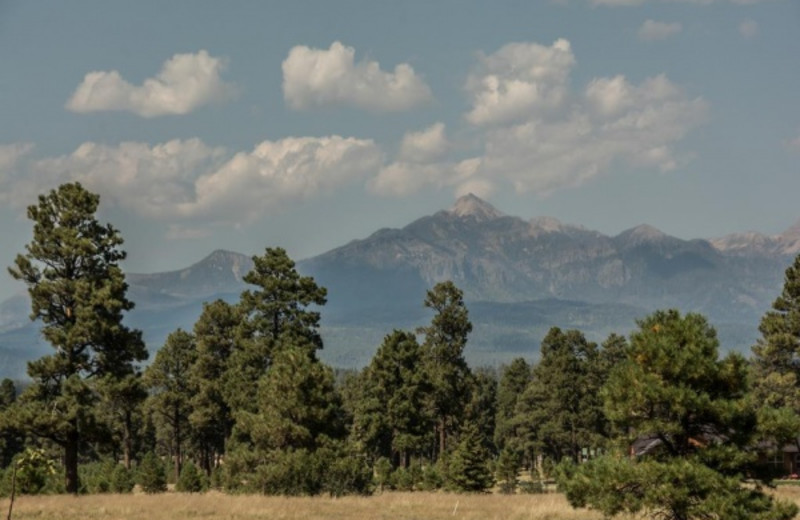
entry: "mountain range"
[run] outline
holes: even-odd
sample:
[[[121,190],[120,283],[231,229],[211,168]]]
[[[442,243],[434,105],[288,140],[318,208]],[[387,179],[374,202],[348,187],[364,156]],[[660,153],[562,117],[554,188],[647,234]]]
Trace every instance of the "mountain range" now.
[[[612,236],[544,216],[528,220],[506,215],[473,194],[459,198],[451,208],[421,218],[400,229],[383,229],[323,254],[298,262],[298,270],[328,288],[328,303],[322,311],[325,348],[320,355],[335,366],[352,367],[366,364],[385,335],[395,328],[415,328],[431,318],[422,305],[426,290],[439,281],[451,280],[463,290],[475,328],[466,356],[474,364],[499,364],[518,356],[536,358],[540,339],[551,325],[579,329],[598,342],[613,331],[625,334],[635,327],[635,320],[656,309],[670,307],[706,314],[717,329],[724,349],[746,352],[756,339],[759,319],[780,291],[785,269],[800,251],[800,222],[778,236],[744,232],[715,239],[681,240],[644,224]],[[234,252],[217,250],[196,264],[177,271],[149,274],[128,273],[129,296],[137,305],[127,318],[130,325],[142,329],[151,352],[160,346],[167,334],[179,326],[190,330],[204,302],[219,298],[235,302],[245,285],[241,278],[253,267],[251,258]],[[21,377],[26,361],[46,353],[49,347],[38,337],[36,325],[27,321],[28,298],[19,294],[0,304],[0,376]]]

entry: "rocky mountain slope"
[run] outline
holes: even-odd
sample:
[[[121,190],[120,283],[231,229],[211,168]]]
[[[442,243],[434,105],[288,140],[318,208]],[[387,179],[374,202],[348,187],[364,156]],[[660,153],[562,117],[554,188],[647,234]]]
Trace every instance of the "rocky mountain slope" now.
[[[472,194],[459,199],[451,208],[419,219],[400,229],[384,229],[318,256],[297,263],[298,269],[328,288],[328,304],[323,310],[324,359],[341,367],[366,364],[384,335],[394,328],[414,328],[430,319],[422,305],[425,291],[437,282],[451,279],[464,291],[476,329],[466,355],[473,363],[501,363],[521,354],[535,358],[541,338],[552,325],[578,328],[598,342],[611,332],[628,333],[636,319],[657,308],[674,307],[706,314],[719,331],[724,348],[747,351],[756,337],[759,319],[780,290],[784,270],[800,250],[800,223],[774,238],[749,232],[711,240],[682,240],[643,224],[612,237],[545,216],[528,220],[506,215]],[[234,302],[245,285],[241,279],[252,267],[252,259],[238,253],[218,250],[189,268],[165,273],[128,275],[129,295],[137,304],[127,321],[144,332],[151,351],[161,345],[167,334],[179,326],[190,330],[205,301],[221,298]],[[38,336],[36,326],[27,322],[27,298],[16,296],[0,304],[0,375],[21,374],[25,360],[37,357],[48,349]]]

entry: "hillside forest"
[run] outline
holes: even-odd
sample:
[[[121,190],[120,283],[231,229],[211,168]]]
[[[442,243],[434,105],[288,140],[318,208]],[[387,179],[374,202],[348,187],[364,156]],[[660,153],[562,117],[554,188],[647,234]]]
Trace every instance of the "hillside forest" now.
[[[100,198],[76,183],[61,185],[28,208],[34,238],[8,271],[28,286],[32,318],[41,324],[41,334],[53,348],[52,353],[28,364],[28,382],[3,381],[0,387],[0,494],[131,492],[137,483],[144,492],[161,492],[172,482],[178,491],[199,492],[213,487],[227,492],[289,495],[368,494],[386,489],[473,492],[542,492],[555,482],[574,506],[592,507],[608,515],[642,511],[659,518],[793,518],[796,507],[774,499],[761,488],[786,471],[772,462],[785,444],[797,444],[800,423],[800,256],[787,271],[783,290],[761,322],[761,336],[748,359],[734,352],[722,358],[716,332],[702,315],[663,309],[640,319],[629,337],[613,334],[597,345],[577,330],[551,329],[540,345],[540,359],[533,365],[521,358],[499,368],[470,367],[463,356],[472,327],[461,289],[448,280],[419,295],[431,321],[417,330],[395,330],[384,338],[368,365],[360,370],[334,370],[317,357],[324,346],[318,329],[328,292],[311,277],[300,275],[284,249],[267,247],[244,279],[248,286],[237,302],[209,301],[191,330],[174,330],[151,360],[140,332],[125,325],[124,316],[132,307],[120,262],[126,258],[119,231],[94,217]]]

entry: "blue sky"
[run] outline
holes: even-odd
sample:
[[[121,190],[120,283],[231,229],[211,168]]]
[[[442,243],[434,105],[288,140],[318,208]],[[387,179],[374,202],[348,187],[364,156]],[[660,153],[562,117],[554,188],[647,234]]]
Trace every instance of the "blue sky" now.
[[[219,247],[256,255],[267,246],[283,246],[297,259],[317,254],[385,226],[396,227],[450,205],[457,196],[473,191],[506,212],[527,218],[544,215],[612,234],[645,222],[682,238],[715,237],[746,229],[776,234],[800,219],[800,3],[793,0],[624,0],[376,2],[372,1],[218,2],[16,1],[0,1],[0,165],[0,262],[7,266],[30,239],[31,225],[23,214],[38,194],[75,179],[101,195],[101,218],[120,228],[126,241],[128,271],[147,272],[184,267]],[[22,288],[6,277],[0,281],[0,299]]]

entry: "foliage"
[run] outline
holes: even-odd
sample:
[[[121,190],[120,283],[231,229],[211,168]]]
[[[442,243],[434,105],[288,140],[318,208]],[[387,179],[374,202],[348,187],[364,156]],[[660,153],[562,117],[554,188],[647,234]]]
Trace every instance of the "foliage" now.
[[[146,359],[147,353],[139,332],[123,325],[123,313],[133,308],[133,303],[126,298],[127,285],[119,263],[125,258],[120,235],[110,224],[102,225],[94,218],[100,197],[87,191],[79,183],[71,183],[39,197],[38,205],[29,206],[27,214],[34,223],[32,242],[26,246],[26,253],[18,255],[10,274],[27,285],[32,307],[31,318],[43,322],[42,334],[56,352],[29,363],[28,372],[34,383],[19,400],[17,423],[28,427],[35,434],[55,442],[64,449],[67,492],[75,493],[79,490],[78,455],[82,435],[93,430],[92,404],[96,401],[89,385],[92,378],[106,376],[121,377],[132,372],[134,363]]]
[[[471,372],[463,356],[463,351],[472,328],[463,298],[463,293],[450,281],[437,284],[427,292],[424,302],[425,307],[432,309],[435,313],[429,326],[419,329],[426,337],[423,345],[425,374],[432,386],[429,398],[429,410],[437,422],[436,429],[439,437],[438,452],[440,457],[447,452],[447,437],[455,431],[463,418],[463,414],[470,397],[469,388]]]
[[[796,507],[774,501],[759,488],[741,485],[753,457],[749,451],[756,425],[755,413],[747,397],[746,362],[735,354],[718,361],[716,333],[703,317],[695,314],[681,315],[673,310],[657,312],[639,322],[639,328],[631,337],[625,360],[613,370],[603,392],[606,414],[627,435],[623,440],[633,447],[647,445],[648,449],[629,457],[607,455],[578,466],[562,465],[559,483],[573,506],[589,506],[610,516],[625,512],[645,512],[654,518],[681,520],[693,518],[740,518],[789,519],[797,512]]]
[[[208,487],[208,482],[203,473],[189,460],[187,463],[183,465],[179,478],[176,485],[176,490],[182,492],[195,493],[205,491]]]
[[[117,463],[111,476],[110,489],[113,493],[131,493],[135,485],[134,473],[123,465]]]
[[[459,442],[446,459],[446,467],[445,480],[446,486],[452,490],[462,492],[483,492],[494,484],[493,476],[488,464],[490,456],[484,445],[483,438],[477,426],[471,422],[466,424],[461,433]]]
[[[606,427],[599,392],[603,382],[598,373],[599,367],[599,354],[596,344],[587,341],[583,334],[574,330],[564,332],[554,326],[543,340],[541,346],[541,359],[534,369],[532,379],[517,403],[513,425],[517,437],[511,442],[515,449],[523,449],[530,458],[535,453],[557,461],[566,456],[578,462],[583,448],[593,448],[603,444]]]
[[[148,408],[158,429],[158,434],[170,448],[170,452],[176,462],[174,469],[175,481],[179,478],[182,461],[182,449],[189,432],[190,403],[195,392],[190,380],[190,368],[196,359],[197,353],[194,337],[189,333],[179,329],[169,335],[164,346],[159,350],[153,362],[146,370],[144,376],[145,383],[149,390]]]
[[[774,302],[770,311],[765,314],[761,321],[759,329],[762,336],[753,348],[752,368],[753,393],[756,400],[764,405],[760,419],[762,432],[768,437],[780,444],[787,442],[798,442],[797,432],[800,431],[800,254],[786,271],[782,293]]]
[[[500,485],[501,492],[509,494],[514,494],[519,482],[518,477],[522,464],[522,453],[513,449],[508,445],[500,451],[496,466],[496,472]]]
[[[515,358],[511,364],[503,369],[498,383],[496,401],[496,419],[494,437],[495,445],[501,450],[505,448],[507,444],[514,444],[520,439],[514,425],[514,419],[517,402],[531,381],[532,375],[532,367],[522,358]]]
[[[165,492],[167,489],[167,484],[166,473],[163,462],[152,452],[148,452],[143,458],[138,468],[137,475],[137,482],[145,493],[151,494]]]
[[[391,458],[393,466],[408,467],[411,456],[420,453],[428,444],[431,421],[425,410],[425,400],[430,388],[424,373],[420,369],[423,360],[422,351],[413,334],[396,330],[386,337],[359,381],[361,386],[354,414],[354,436],[363,443],[368,454],[374,457]]]

